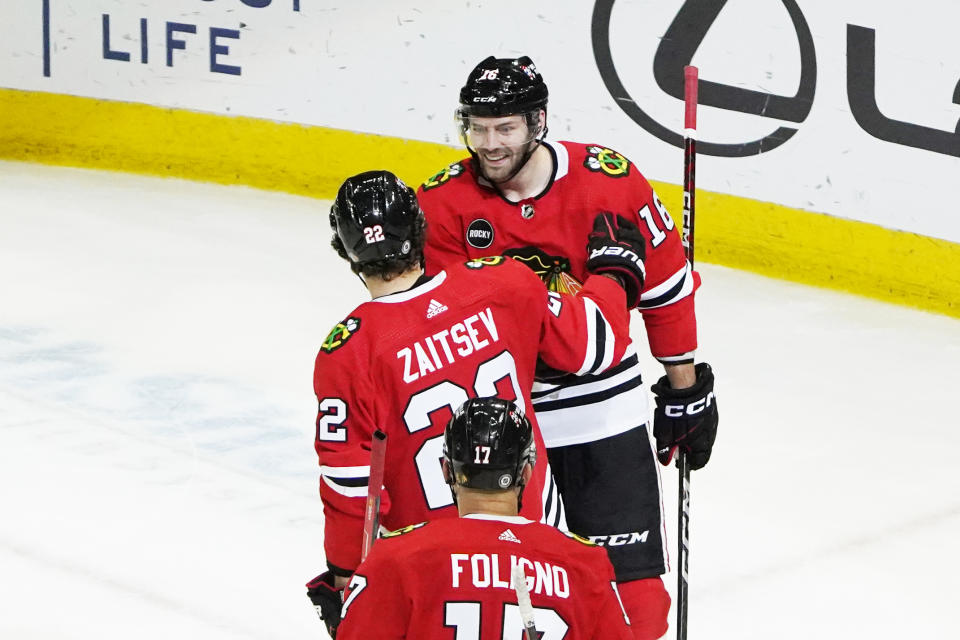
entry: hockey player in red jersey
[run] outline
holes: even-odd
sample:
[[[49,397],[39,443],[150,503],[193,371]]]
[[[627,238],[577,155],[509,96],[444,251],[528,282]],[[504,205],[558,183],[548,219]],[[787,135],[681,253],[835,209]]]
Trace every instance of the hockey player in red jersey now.
[[[361,305],[334,328],[323,343],[316,358],[314,385],[319,405],[315,445],[319,458],[325,521],[325,550],[329,571],[308,584],[309,594],[330,627],[335,626],[340,601],[336,590],[359,564],[372,435],[377,428],[388,434],[381,522],[388,529],[457,514],[440,470],[443,425],[453,410],[472,396],[496,396],[515,400],[528,410],[537,358],[558,370],[597,375],[621,359],[628,339],[628,315],[623,286],[636,289],[643,281],[643,243],[639,230],[610,215],[597,215],[587,250],[597,254],[586,266],[592,272],[578,297],[550,292],[534,274],[514,261],[499,257],[482,257],[449,265],[429,278],[422,271],[424,220],[414,192],[391,173],[377,170],[349,178],[341,187],[330,214],[334,247],[364,282],[374,300]],[[521,514],[531,519],[562,525],[562,511],[545,459],[534,468]],[[536,439],[542,437],[532,415]]]
[[[517,404],[497,398],[471,399],[456,411],[444,434],[443,472],[454,494],[460,518],[439,520],[412,526],[379,540],[365,562],[357,569],[346,591],[339,640],[384,639],[453,640],[466,637],[487,640],[522,637],[524,628],[513,583],[513,569],[518,566],[524,574],[532,606],[534,627],[544,640],[630,640],[631,633],[616,591],[612,567],[601,547],[518,515],[520,497],[532,473],[537,453],[532,427]]]
[[[418,194],[430,229],[425,255],[428,274],[449,264],[489,253],[508,255],[532,268],[555,291],[577,290],[586,275],[583,247],[597,211],[615,212],[638,226],[646,240],[646,280],[641,290],[628,290],[628,304],[642,312],[651,353],[664,365],[666,374],[652,388],[656,396],[654,431],[659,461],[668,465],[677,447],[683,447],[693,470],[705,465],[712,450],[718,420],[713,391],[713,373],[707,363],[693,364],[697,344],[694,296],[700,277],[687,263],[673,219],[641,173],[622,155],[604,145],[545,141],[548,88],[530,58],[504,59],[489,57],[474,67],[461,91],[458,115],[462,137],[472,157],[452,165],[425,181]],[[631,345],[623,359],[602,375],[539,377],[532,398],[571,531],[607,546],[637,639],[658,638],[666,632],[669,598],[659,576],[666,571],[666,545],[659,477],[647,429],[649,409],[636,352]]]

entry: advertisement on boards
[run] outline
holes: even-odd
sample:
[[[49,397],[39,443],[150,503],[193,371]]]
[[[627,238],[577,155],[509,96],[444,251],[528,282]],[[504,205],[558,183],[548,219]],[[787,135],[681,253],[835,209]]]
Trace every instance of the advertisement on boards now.
[[[458,146],[452,115],[460,86],[473,65],[487,55],[533,57],[550,87],[550,137],[604,144],[630,157],[650,179],[678,184],[681,176],[682,67],[690,63],[700,68],[698,188],[960,242],[960,219],[949,206],[960,194],[960,59],[953,31],[960,17],[960,4],[947,0],[919,0],[908,5],[858,0],[835,4],[818,0],[646,0],[445,2],[290,0],[9,0],[0,5],[2,29],[0,87],[65,94],[381,134]]]

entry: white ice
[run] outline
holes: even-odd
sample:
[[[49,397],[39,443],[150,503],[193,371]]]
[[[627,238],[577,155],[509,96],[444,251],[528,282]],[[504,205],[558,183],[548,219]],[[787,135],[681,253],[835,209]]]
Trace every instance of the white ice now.
[[[365,290],[328,246],[327,203],[252,189],[13,163],[0,163],[0,637],[13,639],[326,638],[305,596],[304,583],[323,568],[322,521],[312,440],[315,405],[311,381],[314,355],[330,327],[364,299]],[[702,263],[704,285],[697,297],[702,358],[716,368],[721,424],[713,459],[692,481],[690,639],[957,638],[955,609],[960,595],[960,422],[957,404],[960,321]],[[671,550],[675,547],[676,471],[663,469]],[[648,382],[661,375],[651,359],[645,369]],[[665,577],[672,592],[676,574]]]

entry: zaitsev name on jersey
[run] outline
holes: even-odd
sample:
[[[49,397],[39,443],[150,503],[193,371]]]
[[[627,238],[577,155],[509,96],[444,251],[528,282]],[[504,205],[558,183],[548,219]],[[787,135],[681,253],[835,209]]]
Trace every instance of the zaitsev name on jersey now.
[[[488,307],[482,311],[472,315],[460,322],[454,323],[449,329],[445,329],[401,349],[397,353],[397,358],[404,362],[403,375],[404,382],[409,384],[426,375],[441,369],[445,366],[440,354],[445,356],[446,364],[453,364],[456,357],[466,357],[500,340],[491,309]],[[482,338],[478,325],[486,328],[487,336]],[[453,351],[447,340],[447,336],[458,347]]]
[[[469,398],[495,395],[518,402],[533,423],[538,451],[546,449],[529,399],[538,357],[557,370],[598,374],[620,359],[628,341],[628,317],[623,290],[613,281],[600,275],[589,278],[579,296],[553,295],[530,270],[510,259],[486,258],[450,266],[431,278],[423,277],[409,290],[380,297],[357,307],[332,333],[317,355],[314,382],[318,403],[316,448],[319,458],[325,521],[324,546],[328,563],[349,573],[359,564],[372,435],[378,427],[388,434],[382,500],[382,524],[392,530],[427,520],[457,516],[448,485],[444,482],[440,465],[444,427],[455,409]],[[554,525],[563,523],[563,512],[545,455],[541,455],[524,495],[522,515]]]

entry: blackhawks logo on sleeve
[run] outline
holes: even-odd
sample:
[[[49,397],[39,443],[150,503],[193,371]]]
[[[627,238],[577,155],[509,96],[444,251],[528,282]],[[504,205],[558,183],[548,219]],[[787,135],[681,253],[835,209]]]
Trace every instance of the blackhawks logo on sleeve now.
[[[611,177],[623,177],[628,175],[630,164],[628,160],[621,154],[611,149],[598,146],[588,146],[587,149],[588,154],[584,162],[584,166],[590,170],[596,172],[600,172]]]
[[[450,165],[427,179],[422,186],[425,191],[443,185],[452,178],[460,176],[464,172],[464,168],[462,164],[458,162]]]
[[[393,531],[384,531],[379,537],[386,538],[390,538],[400,536],[411,532],[428,524],[427,521],[415,524],[406,526]]]
[[[565,531],[561,529],[561,533],[574,540],[588,546],[599,546],[589,539],[580,536],[576,534],[571,532]]]
[[[506,250],[504,254],[524,264],[536,273],[546,285],[549,291],[567,294],[577,294],[582,288],[582,284],[570,274],[570,259],[560,256],[552,256],[535,247],[529,246],[527,247],[510,249]]]
[[[325,353],[331,353],[345,344],[360,328],[360,318],[348,317],[333,328],[320,347]]]
[[[480,269],[486,267],[497,266],[503,263],[505,259],[503,256],[490,256],[486,257],[483,257],[472,259],[464,263],[467,268],[474,269]]]

